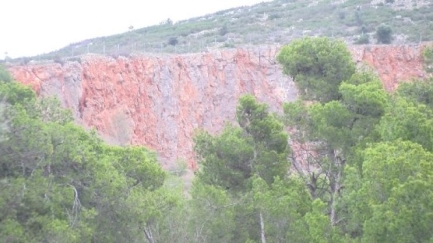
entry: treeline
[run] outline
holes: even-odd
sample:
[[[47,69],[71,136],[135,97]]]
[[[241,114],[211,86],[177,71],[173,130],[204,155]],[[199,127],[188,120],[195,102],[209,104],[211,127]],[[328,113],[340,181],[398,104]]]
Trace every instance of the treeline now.
[[[162,171],[153,154],[142,147],[118,147],[106,145],[92,132],[87,132],[73,124],[70,113],[62,109],[55,99],[36,99],[32,91],[14,82],[0,82],[0,238],[5,242],[237,242],[309,242],[313,243],[364,242],[433,242],[433,79],[402,84],[396,92],[389,94],[383,88],[379,79],[368,67],[356,68],[347,47],[341,42],[322,38],[307,38],[293,42],[282,49],[277,59],[283,65],[285,73],[292,76],[300,92],[300,98],[297,102],[285,104],[283,116],[270,113],[266,105],[257,102],[252,95],[241,96],[236,112],[236,123],[227,125],[220,134],[212,135],[204,131],[197,131],[194,142],[199,167],[190,190],[184,193],[181,186],[172,185],[176,178]]]

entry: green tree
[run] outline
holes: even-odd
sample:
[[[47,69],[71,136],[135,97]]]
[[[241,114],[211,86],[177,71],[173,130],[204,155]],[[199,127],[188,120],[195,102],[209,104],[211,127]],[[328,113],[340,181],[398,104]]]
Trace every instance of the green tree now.
[[[350,213],[362,227],[362,242],[430,242],[433,238],[431,227],[433,223],[433,206],[431,199],[433,195],[432,185],[433,163],[433,155],[425,150],[419,145],[411,142],[398,140],[397,141],[374,144],[361,153],[363,162],[361,171],[351,170],[353,174],[353,185],[352,202],[349,208]]]
[[[327,38],[308,38],[293,41],[288,45],[282,48],[281,52],[278,54],[277,59],[283,67],[284,73],[292,76],[297,86],[300,93],[304,99],[310,100],[314,100],[324,103],[333,100],[338,100],[340,96],[338,89],[341,82],[349,79],[355,73],[355,66],[352,60],[352,56],[346,46],[342,41],[334,41]]]
[[[262,218],[264,233],[267,242],[310,242],[310,235],[307,229],[308,227],[305,217],[311,210],[311,198],[303,182],[298,177],[294,176],[292,178],[284,179],[276,179],[272,185],[268,186],[264,180],[258,177],[254,179],[251,193],[252,200],[250,205],[255,211],[259,211]]]
[[[22,85],[15,82],[1,83],[0,81],[0,98],[5,101],[10,105],[21,104],[19,105],[24,106],[32,104],[36,99],[35,93],[29,88],[26,88]]]
[[[144,208],[142,201],[148,197],[153,198],[155,190],[162,186],[165,174],[156,162],[156,156],[145,148],[133,147],[122,148],[106,145],[93,132],[89,133],[72,123],[71,113],[60,109],[58,101],[52,99],[44,100],[36,99],[32,90],[16,83],[0,83],[0,94],[6,126],[1,132],[4,138],[0,142],[0,205],[0,238],[12,242],[133,242],[143,238],[143,232],[139,230],[144,220],[152,212],[144,210],[139,211],[136,207]]]
[[[378,43],[386,44],[390,44],[392,41],[392,29],[391,27],[387,25],[382,23],[377,27],[376,34],[376,38]]]
[[[269,113],[266,105],[257,103],[254,97],[249,94],[240,98],[236,113],[237,122],[239,126],[227,125],[221,134],[213,136],[206,132],[199,132],[195,138],[195,150],[198,156],[200,169],[197,175],[198,182],[211,186],[208,190],[214,190],[218,189],[228,193],[232,206],[229,210],[234,210],[236,228],[226,236],[234,236],[226,242],[244,242],[248,240],[266,241],[266,220],[267,214],[262,206],[254,203],[254,194],[253,190],[255,178],[264,183],[267,188],[276,181],[285,179],[288,173],[288,163],[287,158],[289,151],[287,142],[288,138],[281,121],[274,115]],[[216,227],[209,223],[209,227]]]
[[[329,220],[327,213],[327,204],[319,199],[313,200],[311,211],[305,215],[305,220],[307,224],[308,232],[310,238],[309,242],[314,243],[334,243],[343,242],[343,238],[341,233],[340,233],[338,228],[334,227]]]
[[[414,103],[400,97],[393,97],[392,104],[387,109],[386,114],[381,121],[378,130],[383,141],[394,141],[400,139],[411,141],[419,144],[429,151],[433,151],[433,110],[428,109],[426,105]]]
[[[199,161],[200,169],[197,175],[203,182],[213,185],[217,185],[235,192],[246,191],[251,188],[251,179],[253,175],[257,175],[265,180],[268,184],[272,184],[275,177],[283,178],[287,174],[288,166],[287,157],[289,150],[287,142],[288,136],[281,121],[274,115],[268,112],[268,106],[258,103],[252,95],[247,95],[240,98],[236,116],[239,127],[236,127],[228,125],[220,135],[212,136],[208,133],[203,131],[198,133],[195,139],[195,148]]]
[[[415,80],[414,82],[408,83],[403,83],[399,85],[397,92],[399,96],[404,98],[415,103],[418,103],[426,105],[429,109],[433,110],[433,78],[429,78],[431,79],[421,80]]]
[[[191,228],[194,233],[190,242],[234,242],[234,234],[236,233],[235,214],[235,205],[241,201],[234,202],[230,197],[227,191],[217,186],[205,184],[198,181],[194,181],[191,192],[192,198],[190,203],[192,210],[191,215],[192,213]]]
[[[343,225],[345,216],[339,214],[344,211],[340,202],[343,187],[344,189],[345,165],[354,163],[353,155],[356,149],[365,147],[367,143],[377,139],[375,127],[379,122],[384,113],[387,106],[388,96],[377,77],[367,71],[354,74],[349,80],[340,84],[339,89],[340,100],[334,100],[324,104],[316,103],[306,105],[301,101],[285,104],[284,108],[287,124],[293,128],[291,135],[291,145],[297,148],[291,157],[292,167],[296,170],[307,186],[313,199],[320,199],[328,205],[329,220],[332,226]]]

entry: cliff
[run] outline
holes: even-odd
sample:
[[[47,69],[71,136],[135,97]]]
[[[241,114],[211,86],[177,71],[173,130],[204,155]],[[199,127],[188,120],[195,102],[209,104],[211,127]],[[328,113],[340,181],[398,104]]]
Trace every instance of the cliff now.
[[[425,79],[428,75],[424,70],[421,56],[424,46],[406,45],[402,45],[398,46],[394,45],[372,45],[370,46],[356,46],[351,48],[352,53],[354,58],[357,63],[364,63],[374,68],[379,75],[386,90],[390,92],[395,90],[400,82],[410,81],[414,79]]]
[[[10,70],[15,79],[30,86],[41,96],[57,95],[66,107],[71,108],[78,123],[90,128],[95,128],[109,142],[119,144],[145,145],[158,152],[162,165],[167,168],[173,166],[177,160],[186,160],[191,168],[195,168],[192,137],[195,129],[202,128],[211,132],[219,132],[226,121],[233,121],[238,98],[241,94],[250,93],[256,96],[259,101],[268,103],[273,111],[280,111],[282,103],[295,100],[297,93],[292,80],[282,74],[282,70],[275,60],[279,48],[270,47],[262,48],[212,51],[212,52],[184,55],[113,57],[91,55],[83,56],[80,61],[61,63],[36,64],[21,66],[12,66]],[[426,76],[420,58],[421,48],[416,46],[358,46],[351,49],[355,60],[359,63],[365,62],[377,70],[383,81],[385,88],[390,91],[394,90],[400,82],[414,78],[422,78]]]
[[[17,81],[30,85],[41,96],[57,95],[66,107],[71,108],[77,121],[85,126],[95,128],[110,143],[144,145],[158,152],[162,164],[166,167],[173,165],[177,160],[186,160],[193,169],[195,165],[192,150],[193,144],[192,137],[195,129],[202,128],[212,132],[220,131],[226,121],[234,120],[235,110],[239,96],[246,93],[254,94],[260,101],[268,103],[274,110],[278,110],[284,102],[296,99],[296,90],[288,77],[284,77],[279,66],[275,61],[276,48],[247,50],[225,50],[199,54],[156,56],[136,56],[115,58],[104,56],[83,56],[80,62],[55,63],[40,65],[16,66],[9,69]]]

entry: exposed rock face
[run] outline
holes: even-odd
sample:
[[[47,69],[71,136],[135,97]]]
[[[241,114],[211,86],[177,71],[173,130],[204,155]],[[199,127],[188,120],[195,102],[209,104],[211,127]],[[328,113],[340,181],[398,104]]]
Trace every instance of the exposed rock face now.
[[[202,128],[212,132],[220,131],[226,121],[233,121],[239,96],[246,93],[254,94],[261,102],[266,102],[275,111],[279,110],[283,102],[296,99],[296,90],[289,77],[283,76],[281,69],[275,61],[277,48],[247,50],[243,49],[217,51],[209,53],[156,57],[136,56],[128,58],[120,57],[116,59],[103,56],[83,56],[81,63],[71,62],[63,65],[55,63],[42,65],[18,66],[11,68],[12,75],[22,83],[31,85],[41,96],[57,95],[67,107],[71,108],[77,121],[88,127],[95,127],[109,142],[121,144],[134,144],[144,145],[157,151],[164,166],[169,167],[179,160],[186,160],[194,169],[193,143],[192,139],[195,129]]]
[[[399,46],[385,45],[379,45],[375,46],[358,46],[351,48],[354,58],[358,63],[363,62],[374,68],[379,75],[386,90],[391,92],[395,90],[400,82],[409,81],[413,79],[421,79],[426,78],[428,74],[424,70],[421,55],[423,46],[413,46],[403,45]]]
[[[80,62],[69,62],[62,65],[57,63],[20,66],[9,68],[16,80],[29,85],[41,96],[57,95],[66,107],[71,108],[78,123],[94,128],[111,143],[144,145],[157,151],[164,167],[169,168],[178,160],[186,160],[192,168],[195,168],[192,137],[195,129],[202,128],[211,132],[221,131],[225,121],[233,121],[238,98],[241,94],[250,93],[256,96],[259,101],[268,103],[273,111],[280,111],[282,103],[295,100],[298,94],[291,79],[283,75],[281,67],[275,62],[278,48],[256,48],[252,49],[224,50],[205,53],[171,56],[139,56],[114,58],[102,56],[84,56]],[[386,89],[390,91],[394,90],[399,82],[412,78],[426,77],[420,59],[420,48],[405,46],[359,46],[351,49],[355,60],[368,63],[378,70]]]

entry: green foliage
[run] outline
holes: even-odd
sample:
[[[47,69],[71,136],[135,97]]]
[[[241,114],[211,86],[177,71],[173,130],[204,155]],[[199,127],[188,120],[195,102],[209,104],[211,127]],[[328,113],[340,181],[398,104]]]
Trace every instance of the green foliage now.
[[[284,104],[284,109],[286,116],[287,124],[296,127],[302,134],[302,136],[296,136],[299,142],[312,141],[316,142],[320,141],[325,143],[333,148],[346,150],[356,145],[365,140],[374,129],[374,125],[378,123],[386,108],[388,96],[377,77],[370,73],[364,72],[354,74],[347,82],[341,83],[339,87],[339,94],[341,97],[339,101],[333,101],[323,104],[318,103],[312,104],[307,107],[301,102],[291,103]]]
[[[220,134],[214,135],[199,130],[194,140],[199,166],[190,191],[185,191],[181,177],[166,174],[156,162],[155,154],[142,147],[121,147],[106,145],[97,137],[94,131],[88,132],[72,123],[71,113],[62,109],[57,99],[38,99],[30,89],[12,82],[0,82],[0,239],[6,242],[177,242],[238,242],[430,242],[433,238],[431,227],[433,223],[433,142],[433,102],[432,79],[421,82],[405,83],[392,95],[386,93],[377,75],[364,71],[354,71],[354,66],[341,43],[328,40],[306,38],[283,50],[279,56],[288,75],[294,73],[296,83],[306,89],[302,98],[309,98],[284,105],[285,121],[290,128],[290,141],[281,120],[251,95],[241,96],[236,112],[237,123],[226,126]],[[290,153],[288,140],[295,150]]]
[[[25,87],[21,84],[14,82],[9,82],[7,83],[0,83],[0,97],[5,100],[5,101],[11,105],[19,104],[24,105],[35,100],[35,95],[34,91],[27,87]]]
[[[395,97],[382,120],[378,129],[384,141],[394,141],[399,139],[408,140],[419,144],[429,151],[433,151],[433,140],[431,139],[433,135],[433,127],[432,110],[428,109],[425,105],[413,103],[404,99],[399,97]]]
[[[205,132],[199,132],[195,138],[195,150],[198,156],[200,169],[197,175],[196,189],[203,189],[207,187],[207,193],[213,192],[221,194],[218,198],[227,198],[223,203],[216,198],[210,198],[205,201],[217,204],[208,214],[218,219],[214,223],[220,222],[224,224],[212,226],[212,222],[204,222],[211,232],[203,235],[212,242],[216,241],[223,242],[242,242],[259,240],[262,234],[267,236],[271,241],[292,238],[304,239],[303,230],[304,225],[302,217],[308,209],[308,195],[300,183],[286,181],[288,173],[288,163],[287,158],[289,151],[287,144],[288,138],[283,125],[276,116],[268,112],[268,107],[257,102],[253,96],[247,95],[240,98],[236,113],[237,122],[239,126],[227,125],[221,134],[213,136]],[[194,200],[203,200],[204,192],[192,190]],[[226,208],[222,211],[215,211],[216,208]],[[282,200],[276,205],[275,200]],[[294,207],[287,208],[288,203]],[[224,211],[229,214],[223,216]],[[229,220],[225,222],[221,218]],[[203,206],[198,205],[202,210]],[[263,229],[261,225],[265,225]]]
[[[197,176],[206,183],[213,185],[217,185],[235,191],[244,191],[250,188],[251,179],[253,175],[258,175],[271,185],[275,177],[283,178],[287,174],[288,165],[286,158],[289,151],[287,144],[287,135],[284,131],[283,125],[274,115],[269,113],[266,105],[257,103],[254,97],[249,94],[240,98],[237,110],[237,120],[240,127],[236,127],[227,125],[222,133],[216,136],[212,136],[206,132],[199,132],[195,139],[195,150],[199,159],[200,171]]]
[[[382,23],[382,24],[379,25],[376,30],[376,38],[378,43],[386,44],[390,44],[392,41],[392,28],[388,25]]]
[[[228,32],[228,28],[226,23],[219,29],[219,33],[221,36],[225,36]]]
[[[370,43],[369,36],[368,34],[364,34],[360,35],[355,41],[355,44],[361,45],[362,44],[368,44]]]
[[[420,145],[399,140],[393,142],[373,144],[363,152],[363,161],[362,172],[359,176],[359,189],[354,193],[357,202],[350,203],[350,209],[352,213],[358,216],[364,231],[362,242],[429,242],[433,237],[430,229],[433,222],[433,206],[431,202],[433,191],[431,187],[433,168],[433,154],[424,150]]]
[[[376,128],[387,111],[389,98],[377,76],[367,71],[359,71],[333,85],[332,92],[327,93],[327,97],[339,97],[334,99],[328,99],[324,102],[305,102],[301,101],[285,104],[284,108],[287,124],[293,128],[291,136],[293,144],[299,149],[291,158],[293,167],[305,183],[313,199],[312,210],[306,214],[305,219],[308,226],[311,242],[342,242],[349,239],[344,234],[354,234],[359,227],[359,223],[349,223],[358,221],[350,221],[351,215],[347,213],[349,203],[353,203],[342,189],[347,184],[345,171],[347,165],[356,166],[363,161],[356,156],[356,151],[361,150],[370,143],[379,139]],[[350,59],[346,63],[338,64],[343,66],[352,65]],[[337,70],[341,67],[335,66],[333,70]]]
[[[200,132],[195,138],[195,150],[198,155],[203,157],[199,159],[201,168],[197,175],[202,180],[210,184],[218,185],[224,188],[229,188],[235,191],[242,191],[248,186],[247,183],[248,179],[252,176],[252,168],[249,166],[253,156],[253,150],[244,138],[241,129],[229,126],[227,126],[221,134],[215,138],[205,132]]]
[[[168,44],[174,46],[178,44],[178,40],[177,37],[170,37],[168,40]]]
[[[433,110],[433,78],[429,78],[431,79],[421,80],[414,80],[413,82],[400,84],[397,91],[398,92],[398,96],[402,97],[414,103],[418,103],[426,105],[429,109]]]
[[[422,52],[422,57],[424,64],[424,68],[426,71],[430,73],[433,72],[433,46],[425,46]]]
[[[306,38],[293,41],[282,49],[277,58],[279,63],[283,65],[284,73],[292,76],[301,94],[305,99],[314,100],[324,103],[333,100],[337,100],[341,97],[338,92],[338,88],[341,82],[350,78],[356,70],[350,53],[345,44],[341,41],[334,41],[327,38]]]
[[[327,215],[327,206],[324,202],[317,198],[312,204],[312,210],[306,214],[305,219],[307,223],[308,227],[309,234],[311,238],[310,242],[315,243],[332,243],[343,242],[337,228],[333,227],[330,223]]]
[[[268,242],[309,242],[310,238],[307,229],[307,223],[304,217],[311,209],[311,199],[302,181],[298,178],[284,179],[286,180],[276,179],[272,186],[267,186],[266,182],[260,178],[256,177],[253,182],[252,197],[253,197],[252,206],[258,211],[262,213],[264,220],[266,237]]]
[[[387,103],[388,96],[386,92],[382,87],[382,84],[377,76],[369,72],[358,72],[351,77],[347,82],[343,82],[338,89],[342,96],[342,100],[347,109],[359,116],[367,117],[380,118],[384,113]]]
[[[12,81],[12,77],[9,72],[4,66],[0,64],[0,82],[10,82]]]
[[[0,140],[0,205],[0,237],[11,242],[131,242],[143,236],[139,229],[148,215],[154,213],[148,210],[137,210],[137,206],[146,207],[139,203],[147,197],[154,198],[154,191],[162,186],[165,174],[157,163],[154,154],[143,148],[133,147],[120,148],[106,145],[94,134],[72,124],[72,115],[60,108],[57,99],[36,99],[34,94],[30,89],[16,83],[0,83],[0,99],[4,108],[2,118],[6,123],[6,128],[1,130],[1,135],[7,139]]]
[[[391,104],[387,109],[386,114],[383,118],[378,129],[383,140],[386,141],[394,141],[399,139],[408,140],[419,144],[429,151],[433,151],[433,144],[431,138],[433,134],[432,126],[433,122],[433,94],[432,85],[433,79],[428,80],[406,83],[401,85],[391,101],[390,99]]]
[[[193,242],[233,242],[234,236],[236,232],[235,215],[235,206],[231,200],[227,192],[219,187],[205,184],[195,181],[192,187],[191,195],[192,193],[191,207],[193,208],[192,215],[192,220],[191,224],[194,232],[199,232]]]
[[[192,229],[199,233],[199,242],[320,242],[429,242],[433,237],[430,231],[433,220],[432,188],[433,166],[432,143],[433,131],[431,85],[432,80],[402,85],[396,93],[388,95],[377,76],[367,71],[352,72],[350,76],[335,83],[325,92],[316,91],[322,97],[337,97],[332,99],[301,100],[283,105],[287,124],[291,129],[290,144],[297,149],[293,154],[284,154],[290,158],[292,168],[283,175],[273,171],[275,164],[269,162],[279,159],[259,160],[263,156],[267,157],[270,150],[280,155],[287,150],[283,142],[282,126],[275,117],[267,112],[267,107],[258,103],[250,96],[242,97],[236,113],[238,126],[228,125],[221,134],[214,136],[201,131],[196,138],[196,151],[199,156],[201,169],[195,182],[192,197],[198,212],[193,217]],[[325,69],[306,65],[295,58],[312,62],[317,58],[308,59],[305,55],[295,56],[293,50],[285,53],[286,69],[301,70],[316,79],[325,78],[317,73]],[[338,64],[346,67],[354,65],[350,62]],[[203,215],[208,215],[215,220],[202,219]],[[301,84],[307,89],[311,89],[310,84]],[[342,67],[334,66],[332,70],[338,70]],[[259,169],[265,164],[267,171]],[[311,98],[308,93],[301,98]],[[302,74],[297,73],[295,80]]]

